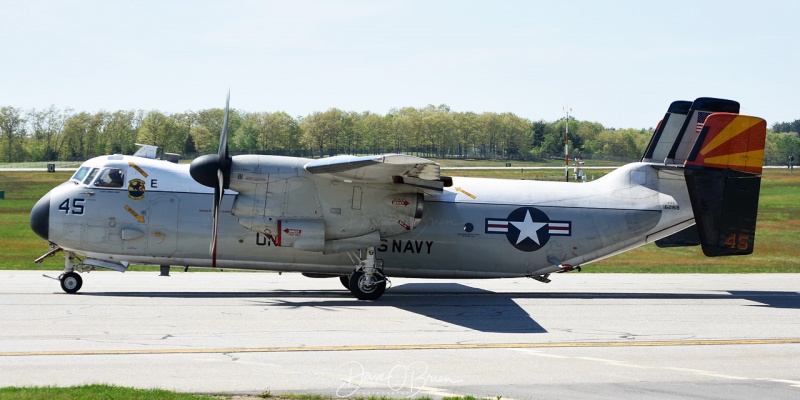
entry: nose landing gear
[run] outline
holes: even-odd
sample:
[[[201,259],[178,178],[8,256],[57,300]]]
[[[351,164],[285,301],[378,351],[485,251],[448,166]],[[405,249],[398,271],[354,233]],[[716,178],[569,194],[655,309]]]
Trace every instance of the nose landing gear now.
[[[82,278],[75,270],[80,263],[76,264],[73,260],[77,258],[74,253],[67,251],[65,253],[65,266],[63,272],[56,278],[46,275],[42,276],[59,281],[63,291],[69,294],[77,293],[82,288]],[[43,259],[51,256],[62,249],[56,246],[49,252],[36,260],[37,265],[41,265]]]
[[[71,272],[66,272],[59,276],[59,280],[63,291],[70,294],[73,294],[79,291],[82,286],[82,279],[79,274],[73,271],[69,271]]]

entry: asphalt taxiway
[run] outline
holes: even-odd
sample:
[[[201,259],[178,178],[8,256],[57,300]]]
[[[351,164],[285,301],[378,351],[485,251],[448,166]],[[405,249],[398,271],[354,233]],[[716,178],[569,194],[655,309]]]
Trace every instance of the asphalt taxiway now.
[[[95,272],[83,274],[84,285],[79,295],[62,294],[58,283],[35,271],[0,271],[0,386],[105,384],[209,393],[309,392],[337,396],[442,396],[446,395],[501,396],[506,399],[643,397],[652,398],[799,398],[800,386],[800,274],[710,275],[601,274],[574,273],[555,275],[548,285],[526,279],[462,281],[392,279],[393,287],[377,302],[356,301],[335,279],[312,279],[293,274],[214,272],[173,272],[171,277],[159,277],[156,272]]]

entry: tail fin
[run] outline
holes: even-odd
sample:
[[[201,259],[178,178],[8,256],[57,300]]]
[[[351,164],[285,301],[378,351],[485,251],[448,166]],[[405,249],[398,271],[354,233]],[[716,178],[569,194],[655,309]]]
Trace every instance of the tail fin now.
[[[766,134],[766,122],[760,118],[729,113],[713,113],[706,118],[691,150],[687,155],[684,172],[703,251],[706,256],[744,255],[753,253],[760,185]]]
[[[674,101],[670,106],[665,116],[659,123],[642,158],[641,162],[664,162],[684,123],[690,110],[692,102],[686,101]]]
[[[708,116],[714,113],[721,112],[738,114],[739,110],[739,103],[731,100],[704,97],[696,99],[691,105],[680,129],[677,134],[665,159],[665,164],[684,164],[697,141],[698,136]]]
[[[725,168],[756,174],[761,174],[763,165],[766,133],[766,121],[760,118],[749,116],[727,113],[714,113],[707,118],[695,144],[685,163],[686,166]]]

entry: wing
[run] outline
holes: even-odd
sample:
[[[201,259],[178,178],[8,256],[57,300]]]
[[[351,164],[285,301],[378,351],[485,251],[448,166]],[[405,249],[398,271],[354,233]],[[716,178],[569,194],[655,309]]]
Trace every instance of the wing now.
[[[338,156],[321,159],[310,162],[304,166],[305,170],[314,175],[335,179],[357,182],[390,183],[402,183],[427,189],[442,190],[444,184],[441,180],[439,164],[427,159],[399,154],[389,154],[373,156]]]

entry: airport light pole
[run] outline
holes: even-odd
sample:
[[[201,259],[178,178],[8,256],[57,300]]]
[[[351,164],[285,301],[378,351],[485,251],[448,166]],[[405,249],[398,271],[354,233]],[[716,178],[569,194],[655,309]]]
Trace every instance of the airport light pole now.
[[[566,108],[566,120],[565,143],[565,181],[569,183],[569,141],[568,137],[569,119],[569,113],[571,109],[568,105]]]

